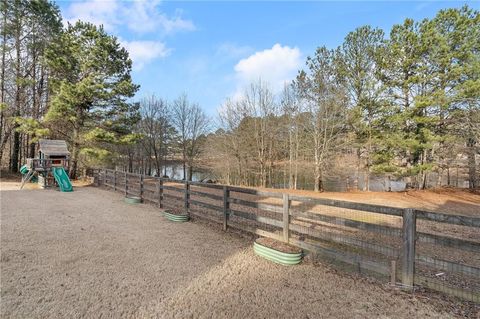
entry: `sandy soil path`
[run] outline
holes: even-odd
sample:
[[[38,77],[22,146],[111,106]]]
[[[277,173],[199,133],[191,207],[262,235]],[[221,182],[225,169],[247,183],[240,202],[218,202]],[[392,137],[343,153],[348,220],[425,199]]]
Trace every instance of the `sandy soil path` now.
[[[306,263],[293,267],[286,267],[270,263],[253,254],[250,241],[233,234],[227,234],[206,225],[195,223],[176,224],[166,221],[155,207],[144,205],[130,206],[124,203],[121,195],[99,189],[86,187],[76,189],[71,193],[61,193],[54,190],[4,190],[0,192],[1,220],[1,318],[373,318],[451,318],[450,314],[438,311],[434,306],[414,297],[389,291],[367,281],[337,274],[327,268]]]

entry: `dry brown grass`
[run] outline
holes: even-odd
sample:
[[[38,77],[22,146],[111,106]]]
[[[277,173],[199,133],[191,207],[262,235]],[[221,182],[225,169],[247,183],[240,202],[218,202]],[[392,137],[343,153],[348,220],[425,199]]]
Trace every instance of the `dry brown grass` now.
[[[327,268],[306,263],[293,267],[284,267],[259,258],[253,254],[250,241],[199,223],[172,223],[165,220],[156,208],[146,205],[129,205],[123,202],[123,195],[85,186],[69,194],[50,190],[0,191],[1,209],[1,304],[0,317],[5,318],[251,318],[427,318],[450,318],[453,314],[426,302],[423,298],[396,292],[359,278],[339,275]]]
[[[467,216],[480,216],[480,193],[470,191],[465,189],[443,188],[427,190],[413,190],[405,192],[363,192],[359,191],[351,192],[327,192],[317,193],[312,191],[298,190],[289,190],[267,189],[258,188],[256,189],[277,192],[287,192],[294,195],[349,201],[370,204],[407,208],[411,208],[454,214],[459,214]]]

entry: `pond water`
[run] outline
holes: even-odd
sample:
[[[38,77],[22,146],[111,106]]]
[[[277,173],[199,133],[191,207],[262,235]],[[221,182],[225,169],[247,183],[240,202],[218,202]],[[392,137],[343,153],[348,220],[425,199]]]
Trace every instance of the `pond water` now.
[[[158,175],[162,176],[167,175],[168,177],[172,179],[176,179],[180,180],[184,179],[183,170],[183,165],[181,164],[168,164],[167,166],[163,168],[161,174]],[[208,174],[210,173],[199,170],[195,170],[193,171],[192,180],[195,181],[201,181],[205,179],[211,178],[211,174]],[[152,175],[155,176],[157,175],[156,169],[152,169]],[[188,173],[188,168],[187,170],[187,175]]]
[[[396,192],[406,190],[406,182],[402,180],[392,180],[388,182],[387,178],[382,176],[370,176],[370,191],[387,191],[390,183],[390,190]],[[324,190],[334,192],[343,192],[347,191],[347,175],[340,177],[325,177],[323,181]],[[181,163],[169,163],[160,175],[164,176],[164,170],[169,178],[181,180],[184,178],[183,173],[183,167]],[[313,174],[303,173],[298,176],[297,189],[314,190],[314,178]],[[210,171],[196,169],[193,172],[192,181],[203,181],[207,179],[217,180],[218,178]],[[273,178],[273,188],[288,188],[288,181],[282,172],[278,172]],[[436,173],[432,172],[428,176],[428,187],[435,187],[437,180]],[[461,187],[468,187],[468,182],[463,178],[458,178],[458,182],[452,181],[452,186]],[[358,179],[358,189],[361,190],[364,188],[364,178],[362,173]],[[350,190],[353,189],[355,176],[348,176]],[[446,178],[443,179],[442,186],[447,184]],[[156,171],[154,168],[151,175],[156,176]]]

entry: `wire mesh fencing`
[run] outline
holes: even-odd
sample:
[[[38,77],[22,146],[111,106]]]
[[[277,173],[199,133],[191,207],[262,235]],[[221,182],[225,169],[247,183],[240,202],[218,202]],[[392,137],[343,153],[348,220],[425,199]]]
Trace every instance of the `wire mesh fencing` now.
[[[275,239],[301,248],[325,260],[358,272],[376,276],[406,289],[426,288],[455,296],[469,301],[480,302],[480,218],[368,204],[292,195],[278,191],[270,192],[247,188],[153,177],[110,170],[100,170],[98,177],[98,184],[112,190],[123,193],[127,196],[136,196],[160,208],[174,210],[217,224],[224,230],[233,228],[259,236]]]

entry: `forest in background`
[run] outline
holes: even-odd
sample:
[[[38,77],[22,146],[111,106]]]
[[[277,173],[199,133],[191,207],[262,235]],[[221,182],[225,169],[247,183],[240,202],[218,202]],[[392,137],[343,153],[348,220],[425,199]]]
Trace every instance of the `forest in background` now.
[[[479,188],[480,163],[480,13],[468,7],[440,10],[434,18],[417,21],[409,19],[387,31],[364,25],[348,33],[340,47],[332,49],[321,46],[307,58],[304,68],[292,83],[286,83],[283,92],[276,94],[267,83],[259,79],[246,88],[243,95],[225,99],[217,118],[209,118],[198,104],[189,100],[187,93],[171,101],[153,95],[139,100],[135,95],[139,87],[131,79],[132,60],[115,37],[106,33],[103,28],[84,22],[64,25],[58,7],[47,0],[1,0],[0,164],[15,173],[28,157],[35,157],[38,138],[65,139],[71,150],[71,177],[87,167],[112,167],[159,176],[171,173],[167,168],[178,162],[185,178],[192,179],[195,171],[202,170],[213,179],[229,184],[268,187],[310,188],[319,192],[329,187],[327,182],[335,179],[350,189],[371,190],[372,180],[385,179],[385,189],[389,191],[391,182],[404,181],[407,187],[422,189],[434,186],[459,186],[459,179],[472,189]]]

